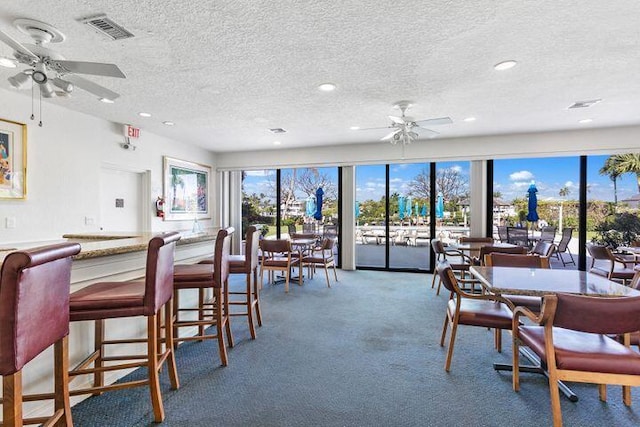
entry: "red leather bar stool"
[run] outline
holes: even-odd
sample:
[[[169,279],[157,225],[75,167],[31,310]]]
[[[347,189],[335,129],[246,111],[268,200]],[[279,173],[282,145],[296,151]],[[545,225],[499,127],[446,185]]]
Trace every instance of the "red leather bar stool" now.
[[[173,276],[173,282],[175,303],[174,307],[173,340],[175,348],[180,341],[201,341],[207,339],[217,339],[220,359],[223,366],[227,366],[228,362],[226,347],[223,332],[226,332],[229,347],[233,347],[233,340],[229,320],[229,304],[228,285],[230,244],[233,228],[220,229],[215,240],[214,259],[214,264],[202,264],[176,265]],[[196,308],[179,307],[179,292],[187,289],[198,289],[198,304]],[[179,328],[192,328],[197,327],[198,331],[194,336],[179,336]],[[207,333],[206,328],[210,326],[216,326],[216,333]],[[187,318],[181,315],[197,313],[197,319]],[[212,294],[212,300],[207,300],[206,295],[209,290]]]
[[[262,327],[262,320],[260,308],[259,285],[257,271],[259,260],[259,245],[260,231],[254,226],[249,226],[246,231],[244,255],[229,255],[229,274],[242,274],[246,276],[246,289],[243,291],[229,291],[229,306],[243,306],[242,311],[231,311],[228,316],[247,316],[250,333],[252,340],[256,338],[254,319],[254,310],[258,325]],[[215,259],[208,259],[200,262],[200,264],[212,264]]]
[[[165,417],[159,382],[159,374],[166,360],[168,367],[172,390],[179,388],[179,384],[172,343],[172,307],[173,287],[172,283],[175,246],[180,237],[179,233],[173,232],[153,237],[148,244],[145,281],[105,282],[94,283],[70,295],[70,321],[95,321],[95,351],[69,373],[71,382],[76,377],[82,375],[93,375],[93,387],[71,390],[70,395],[97,394],[106,391],[139,386],[149,386],[155,422],[162,422]],[[147,337],[140,339],[105,339],[105,319],[137,317],[144,316],[147,320]],[[147,366],[149,378],[145,380],[140,380],[104,385],[104,373],[106,372]],[[107,345],[122,345],[145,343],[147,350],[144,355],[110,356],[106,354]],[[164,307],[164,327],[163,329],[161,311]]]
[[[79,253],[80,245],[75,243],[48,246],[10,253],[4,260],[0,274],[0,374],[3,378],[3,426],[16,426],[27,424],[39,424],[72,426],[67,375],[68,364],[69,304],[71,257]],[[22,368],[51,345],[54,345],[54,394],[26,396],[22,394]],[[54,399],[54,414],[50,417],[23,419],[23,402],[47,399]]]

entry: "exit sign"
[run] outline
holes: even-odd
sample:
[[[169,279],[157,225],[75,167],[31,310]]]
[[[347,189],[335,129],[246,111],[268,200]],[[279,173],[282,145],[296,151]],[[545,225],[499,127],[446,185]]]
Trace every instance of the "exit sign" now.
[[[126,133],[127,137],[132,138],[139,138],[140,134],[140,129],[138,128],[133,127],[129,125],[127,125],[126,128]]]

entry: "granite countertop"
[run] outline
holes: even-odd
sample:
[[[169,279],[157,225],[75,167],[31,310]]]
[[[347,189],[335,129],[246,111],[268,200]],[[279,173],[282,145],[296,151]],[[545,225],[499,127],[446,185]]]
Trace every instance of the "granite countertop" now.
[[[92,234],[76,233],[64,234],[61,239],[38,242],[2,245],[0,248],[0,262],[12,251],[59,243],[72,242],[78,242],[81,246],[81,252],[73,258],[79,260],[146,250],[149,240],[158,233],[142,232],[144,233],[90,233]],[[194,233],[190,231],[180,231],[182,237],[176,244],[182,245],[215,240],[218,229],[210,229],[199,233]]]

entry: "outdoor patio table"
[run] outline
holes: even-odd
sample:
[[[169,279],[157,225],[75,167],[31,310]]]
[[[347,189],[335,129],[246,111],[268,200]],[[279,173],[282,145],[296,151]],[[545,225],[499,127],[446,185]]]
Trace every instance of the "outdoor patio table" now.
[[[477,279],[487,291],[495,294],[539,296],[560,293],[565,293],[604,297],[623,297],[640,296],[640,291],[630,288],[597,275],[583,271],[573,270],[559,270],[509,267],[489,267],[471,266],[470,273]],[[578,397],[563,383],[559,382],[559,389],[572,401],[577,401]],[[547,375],[539,366],[522,366],[519,371],[537,373]],[[494,370],[513,370],[512,365],[494,363]],[[536,357],[525,348],[521,347],[521,351],[530,361],[537,361]]]

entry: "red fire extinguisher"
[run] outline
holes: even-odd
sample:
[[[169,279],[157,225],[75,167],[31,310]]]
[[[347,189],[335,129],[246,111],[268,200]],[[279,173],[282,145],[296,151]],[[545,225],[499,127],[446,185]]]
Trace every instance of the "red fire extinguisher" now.
[[[159,195],[155,203],[155,205],[156,213],[157,217],[164,218],[164,198],[160,196]]]

